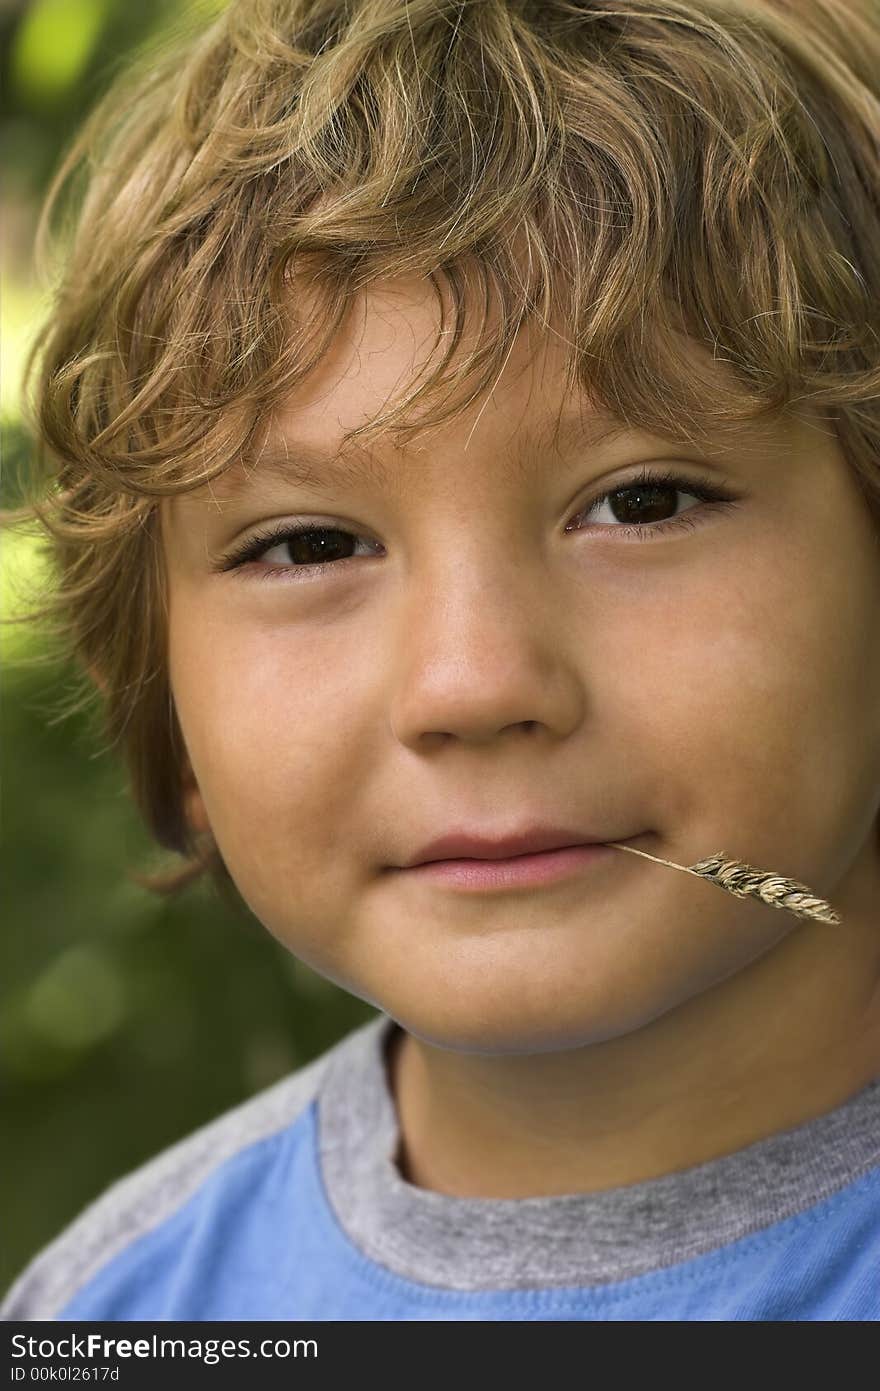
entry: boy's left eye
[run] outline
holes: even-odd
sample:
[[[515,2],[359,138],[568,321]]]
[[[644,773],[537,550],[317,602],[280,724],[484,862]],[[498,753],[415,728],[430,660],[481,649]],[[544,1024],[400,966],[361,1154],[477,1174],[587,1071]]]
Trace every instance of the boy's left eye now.
[[[697,524],[688,514],[701,508],[688,508],[684,516],[678,514],[674,494],[685,494],[714,509],[736,505],[736,495],[706,478],[695,479],[671,473],[644,471],[637,477],[599,495],[576,515],[575,521],[595,515],[605,505],[611,510],[612,522],[598,523],[596,529],[610,533],[616,538],[624,536],[647,540],[676,528],[688,530]],[[375,548],[360,551],[360,555],[380,553],[380,544],[329,523],[281,523],[252,537],[238,550],[220,558],[213,568],[219,571],[237,570],[252,564],[262,578],[286,577],[297,571],[323,572],[353,557],[358,545]],[[255,565],[275,548],[287,551],[286,564]],[[590,529],[568,524],[566,531]],[[636,516],[647,516],[647,522],[631,521]],[[621,512],[626,524],[613,525],[621,520]]]
[[[617,536],[632,536],[639,540],[649,540],[676,527],[691,529],[697,523],[690,518],[683,520],[677,510],[674,494],[683,494],[716,509],[736,504],[736,497],[728,488],[719,486],[707,478],[693,479],[668,472],[660,473],[645,470],[638,477],[600,495],[587,507],[577,514],[578,518],[592,516],[607,506],[614,521],[625,523],[619,526],[604,522],[601,527]],[[688,512],[701,510],[691,507]],[[636,521],[640,517],[648,520]]]

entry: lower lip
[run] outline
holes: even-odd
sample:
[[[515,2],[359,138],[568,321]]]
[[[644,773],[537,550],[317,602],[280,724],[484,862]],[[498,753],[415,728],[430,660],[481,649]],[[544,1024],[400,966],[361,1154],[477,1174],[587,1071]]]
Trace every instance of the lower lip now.
[[[498,889],[545,884],[566,878],[593,864],[604,860],[613,853],[613,847],[603,843],[574,846],[505,858],[486,860],[464,858],[434,861],[414,866],[406,870],[406,874],[464,888],[481,889]]]

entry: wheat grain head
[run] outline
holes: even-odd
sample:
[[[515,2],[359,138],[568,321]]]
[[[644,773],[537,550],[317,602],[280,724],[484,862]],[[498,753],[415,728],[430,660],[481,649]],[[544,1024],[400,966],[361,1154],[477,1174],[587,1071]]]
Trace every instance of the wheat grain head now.
[[[696,875],[738,897],[753,897],[770,906],[787,910],[799,918],[837,925],[842,921],[830,904],[818,897],[804,884],[768,871],[764,871],[719,852],[702,860],[691,866],[684,866],[617,842],[608,842],[612,846],[682,871]]]

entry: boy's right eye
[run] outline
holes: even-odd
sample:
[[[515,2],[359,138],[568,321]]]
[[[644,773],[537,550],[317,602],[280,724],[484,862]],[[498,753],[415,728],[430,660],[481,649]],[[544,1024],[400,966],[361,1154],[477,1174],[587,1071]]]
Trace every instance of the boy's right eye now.
[[[354,550],[359,542],[365,539],[341,528],[317,525],[311,523],[291,524],[286,523],[263,531],[254,536],[240,549],[221,558],[214,568],[222,572],[239,569],[262,559],[275,548],[286,551],[281,563],[255,566],[253,570],[263,578],[275,578],[304,569],[314,572],[321,572],[333,565],[354,557]]]

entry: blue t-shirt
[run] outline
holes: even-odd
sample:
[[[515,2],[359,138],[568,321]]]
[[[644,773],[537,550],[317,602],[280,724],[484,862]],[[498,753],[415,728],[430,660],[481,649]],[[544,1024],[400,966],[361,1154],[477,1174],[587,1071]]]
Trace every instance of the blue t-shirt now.
[[[832,1111],[694,1168],[602,1192],[521,1199],[459,1198],[421,1189],[404,1180],[397,1165],[398,1119],[386,1068],[386,1050],[395,1022],[381,1013],[313,1062],[178,1143],[111,1188],[34,1259],[11,1288],[0,1310],[5,1319],[118,1320],[874,1320],[880,1317],[880,1078]]]

